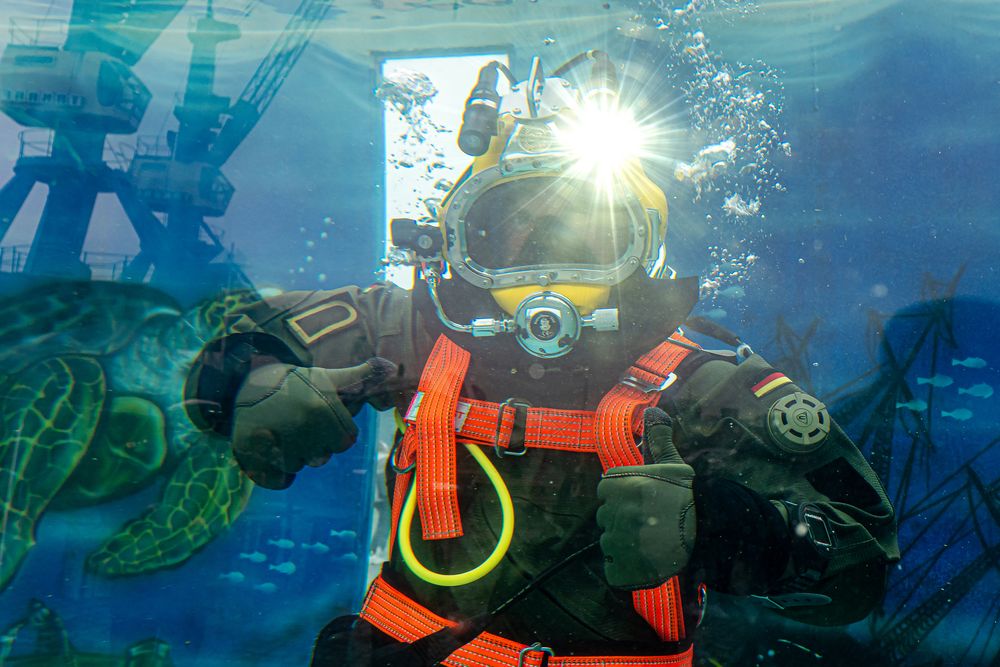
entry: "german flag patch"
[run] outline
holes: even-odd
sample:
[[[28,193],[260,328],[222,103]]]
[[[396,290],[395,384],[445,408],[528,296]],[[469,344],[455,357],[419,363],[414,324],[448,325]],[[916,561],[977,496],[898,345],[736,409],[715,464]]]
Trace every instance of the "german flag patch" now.
[[[793,382],[781,372],[773,372],[751,387],[751,390],[756,397],[760,398],[771,392],[779,387]]]

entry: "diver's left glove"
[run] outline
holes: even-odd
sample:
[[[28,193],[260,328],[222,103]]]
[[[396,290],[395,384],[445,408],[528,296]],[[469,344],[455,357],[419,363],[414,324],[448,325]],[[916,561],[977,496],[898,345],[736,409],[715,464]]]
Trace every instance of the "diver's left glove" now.
[[[596,521],[603,532],[599,543],[605,555],[605,577],[613,587],[631,589],[651,587],[664,582],[680,572],[687,564],[695,545],[696,527],[695,504],[693,490],[694,470],[683,461],[673,442],[672,420],[665,412],[657,408],[649,408],[644,413],[643,449],[649,464],[638,466],[622,466],[609,469],[598,486],[598,496],[604,502],[597,512]]]

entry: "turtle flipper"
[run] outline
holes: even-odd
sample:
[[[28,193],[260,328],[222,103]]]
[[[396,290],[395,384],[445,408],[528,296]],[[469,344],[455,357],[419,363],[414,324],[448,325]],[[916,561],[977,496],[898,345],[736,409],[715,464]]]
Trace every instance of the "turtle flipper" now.
[[[35,543],[34,535],[36,522],[70,475],[85,452],[96,430],[105,397],[105,378],[101,366],[93,359],[69,356],[48,359],[28,367],[12,378],[2,403],[2,439],[0,443],[0,590],[4,589],[13,577],[27,553]]]
[[[93,571],[110,576],[142,573],[180,564],[233,523],[246,506],[253,485],[242,473],[228,449],[228,443],[223,439],[205,434],[185,455],[165,487],[160,501],[142,516],[126,524],[119,532],[87,558],[87,567]]]

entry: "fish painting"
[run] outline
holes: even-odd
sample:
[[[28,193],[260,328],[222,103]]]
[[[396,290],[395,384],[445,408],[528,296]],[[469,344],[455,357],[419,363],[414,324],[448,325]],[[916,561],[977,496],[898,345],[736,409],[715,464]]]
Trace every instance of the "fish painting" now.
[[[268,570],[273,570],[278,572],[282,574],[289,575],[294,574],[296,570],[296,566],[291,562],[284,562],[277,565],[270,565]]]
[[[979,383],[967,388],[959,388],[957,393],[967,395],[978,398],[990,398],[994,393],[993,387],[985,383]]]
[[[954,380],[950,377],[941,374],[937,374],[929,378],[917,377],[917,384],[920,385],[928,384],[934,387],[939,388],[947,387],[953,384]]]
[[[261,552],[255,551],[251,553],[240,553],[238,558],[248,560],[254,563],[262,563],[267,560],[267,556]]]

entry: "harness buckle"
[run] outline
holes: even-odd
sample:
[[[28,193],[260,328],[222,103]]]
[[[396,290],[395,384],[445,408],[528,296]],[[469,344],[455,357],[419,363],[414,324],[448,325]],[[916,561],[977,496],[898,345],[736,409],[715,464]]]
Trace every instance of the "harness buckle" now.
[[[554,651],[550,647],[544,646],[539,642],[535,642],[535,643],[520,650],[517,665],[517,667],[524,667],[528,654],[533,653],[541,653],[543,657],[539,667],[547,667],[549,657],[554,657]]]
[[[673,384],[678,379],[675,373],[671,372],[666,377],[659,385],[654,384],[638,378],[627,371],[619,381],[622,384],[638,390],[643,393],[649,394],[662,392]]]
[[[527,419],[527,412],[531,405],[528,401],[514,397],[510,397],[499,404],[496,430],[494,436],[494,450],[497,457],[502,459],[506,456],[518,457],[524,455],[527,451],[525,444],[525,435]],[[507,407],[515,408],[514,422],[512,426],[510,442],[505,450],[499,445],[504,412]],[[510,447],[516,443],[520,446],[516,449]]]

